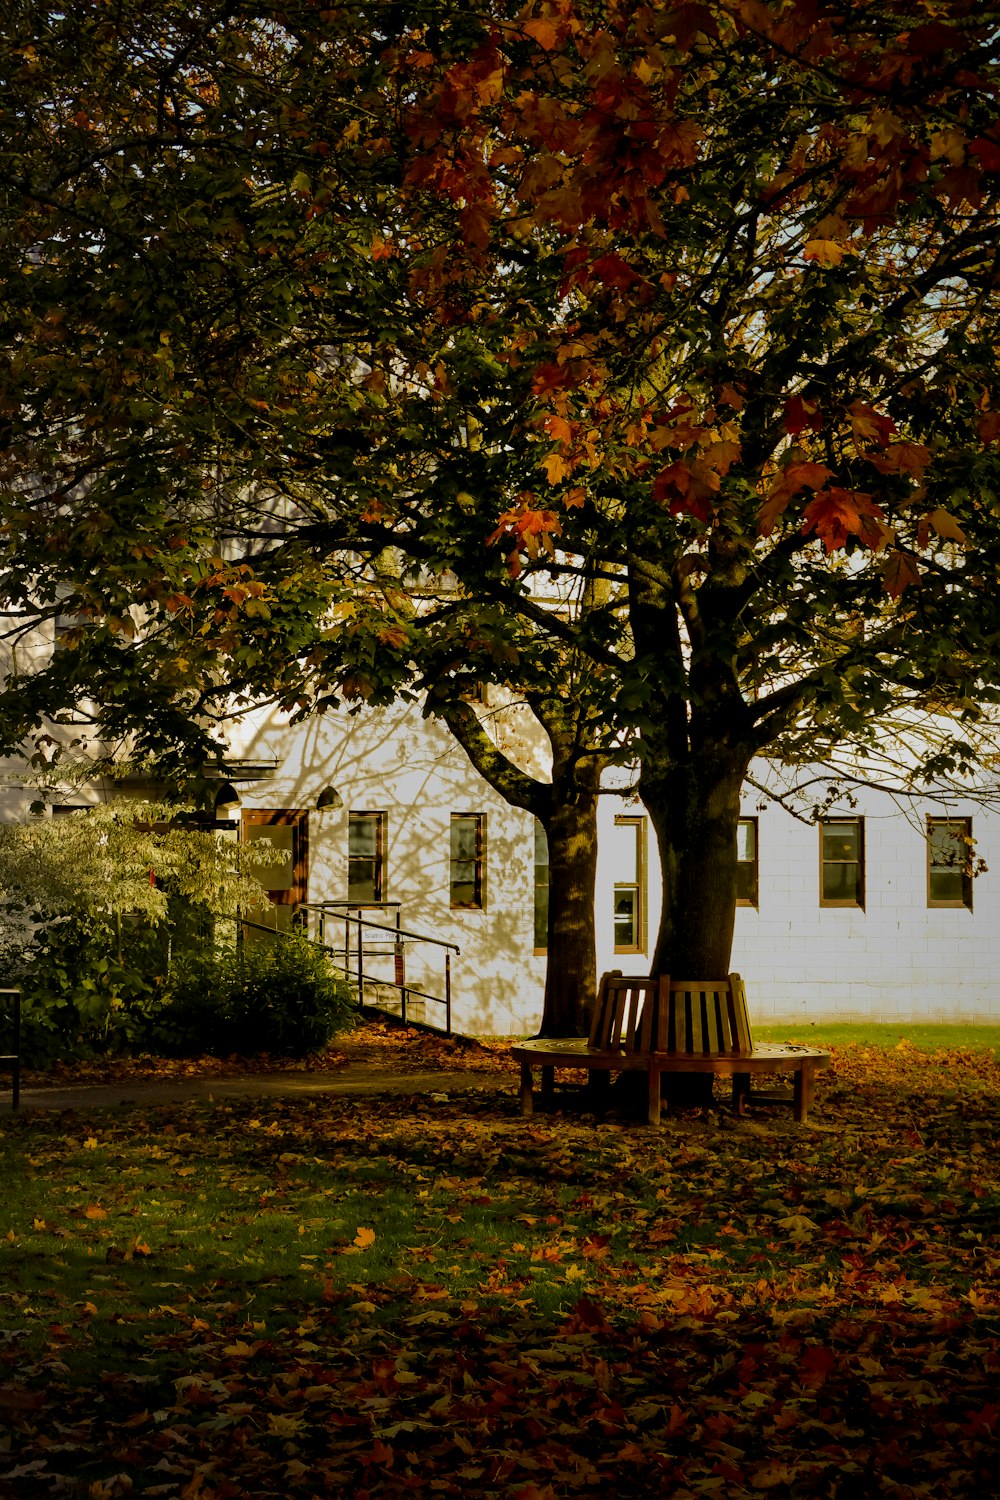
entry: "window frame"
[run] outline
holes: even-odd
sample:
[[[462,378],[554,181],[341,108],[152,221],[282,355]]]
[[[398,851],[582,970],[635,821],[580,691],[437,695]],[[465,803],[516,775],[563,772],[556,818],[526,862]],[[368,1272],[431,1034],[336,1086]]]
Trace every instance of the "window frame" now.
[[[926,820],[926,863],[927,909],[973,910],[972,835],[972,817],[958,817],[948,816],[944,817],[928,814]],[[967,859],[962,871],[962,898],[958,900],[944,900],[932,896],[932,878],[935,868],[942,869],[948,867],[934,865],[932,859],[932,829],[936,826],[948,826],[959,825],[963,828],[963,839],[969,841]]]
[[[449,909],[453,911],[486,911],[486,875],[487,815],[483,812],[451,812],[449,826]],[[455,885],[467,885],[467,881],[457,881],[455,877],[456,864],[466,864],[467,860],[457,860],[454,853],[453,834],[457,822],[471,822],[475,825],[475,850],[473,870],[473,898],[471,902],[455,900]]]
[[[533,924],[533,954],[544,955],[548,952],[547,936],[548,930],[549,871],[550,867],[547,834],[540,819],[534,818],[533,823],[534,842],[533,847],[533,906],[532,910]],[[545,942],[539,945],[539,921],[540,893],[543,889],[545,893]],[[540,838],[544,845],[545,855],[544,863],[540,862],[538,857]],[[546,874],[543,882],[539,879],[541,870]]]
[[[818,819],[819,843],[819,904],[821,908],[864,911],[866,900],[865,821],[864,816],[834,816]],[[826,858],[824,854],[824,833],[827,828],[854,824],[858,829],[858,859],[836,860]],[[852,899],[827,897],[824,893],[824,873],[826,865],[839,866],[856,865],[858,869],[858,898]]]
[[[614,954],[645,954],[647,941],[647,818],[642,815],[615,815],[614,824],[616,828],[633,827],[636,832],[636,879],[632,881],[615,881],[613,887],[612,917],[614,946]],[[615,920],[618,891],[635,891],[635,943],[619,944]]]
[[[387,815],[384,810],[348,810],[347,873],[347,898],[349,906],[383,905],[386,899],[386,869]],[[350,896],[352,860],[363,860],[367,863],[372,856],[351,854],[351,827],[374,821],[375,841],[373,895],[363,900],[355,900]]]
[[[746,824],[753,827],[753,861],[739,860],[738,832],[737,836],[737,873],[740,867],[752,865],[752,898],[747,898],[736,894],[736,908],[759,909],[759,819],[755,816],[747,817],[739,816],[737,825]]]

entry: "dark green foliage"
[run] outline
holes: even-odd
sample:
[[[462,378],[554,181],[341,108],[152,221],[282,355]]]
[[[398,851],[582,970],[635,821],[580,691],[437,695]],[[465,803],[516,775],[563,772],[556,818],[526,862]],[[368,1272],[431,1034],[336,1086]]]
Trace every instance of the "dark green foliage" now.
[[[283,936],[244,943],[233,949],[210,949],[182,957],[172,969],[167,1002],[156,1014],[149,1039],[153,1048],[179,1054],[206,1052],[218,1055],[270,1053],[281,1056],[302,1056],[323,1048],[336,1033],[352,1025],[357,1003],[350,983],[333,969],[325,953],[302,936]]]
[[[39,932],[12,981],[23,989],[21,1057],[27,1066],[44,1067],[56,1061],[141,1048],[151,1016],[161,1006],[169,953],[167,931],[123,920],[120,936],[111,921],[101,923],[68,918],[51,922]]]

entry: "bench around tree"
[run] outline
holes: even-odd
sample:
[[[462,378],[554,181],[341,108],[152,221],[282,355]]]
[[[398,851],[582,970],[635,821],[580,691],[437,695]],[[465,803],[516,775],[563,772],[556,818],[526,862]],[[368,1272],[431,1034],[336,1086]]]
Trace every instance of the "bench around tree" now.
[[[514,1045],[511,1053],[521,1066],[521,1114],[530,1115],[534,1107],[534,1070],[541,1070],[541,1102],[552,1102],[556,1069],[586,1069],[595,1095],[613,1072],[638,1071],[648,1074],[648,1123],[660,1123],[661,1077],[665,1074],[715,1074],[732,1077],[733,1108],[741,1114],[750,1098],[753,1079],[763,1074],[792,1073],[794,1082],[792,1102],[795,1121],[805,1121],[812,1101],[815,1072],[829,1066],[829,1053],[805,1047],[753,1042],[743,981],[737,973],[717,981],[679,981],[665,976],[649,979],[622,976],[618,971],[602,976],[589,1036],[560,1039],[539,1038]]]

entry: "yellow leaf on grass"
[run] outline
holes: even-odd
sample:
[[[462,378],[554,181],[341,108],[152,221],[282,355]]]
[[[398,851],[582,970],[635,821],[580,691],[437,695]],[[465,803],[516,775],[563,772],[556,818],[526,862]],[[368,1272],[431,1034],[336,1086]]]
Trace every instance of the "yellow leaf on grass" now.
[[[361,1250],[365,1250],[371,1246],[374,1242],[376,1237],[375,1233],[372,1229],[365,1227],[359,1227],[353,1242],[354,1246]]]
[[[85,1217],[90,1220],[102,1220],[108,1218],[108,1211],[96,1204],[89,1204],[85,1210]]]
[[[84,1149],[96,1149],[99,1143],[97,1137],[89,1136],[83,1142]]]
[[[305,1424],[305,1417],[287,1416],[279,1414],[270,1414],[268,1420],[270,1432],[276,1435],[286,1437],[294,1436],[301,1432]]]
[[[786,1230],[793,1240],[807,1239],[819,1231],[819,1226],[807,1216],[799,1213],[789,1215],[777,1221],[778,1227]]]

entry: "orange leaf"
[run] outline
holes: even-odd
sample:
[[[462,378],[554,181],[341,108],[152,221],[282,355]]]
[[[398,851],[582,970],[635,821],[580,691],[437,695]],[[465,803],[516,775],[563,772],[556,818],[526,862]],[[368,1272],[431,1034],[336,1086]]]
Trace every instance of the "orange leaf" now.
[[[886,590],[893,599],[898,599],[907,587],[919,584],[920,576],[919,571],[913,559],[898,550],[891,553],[883,565],[883,577]]]
[[[892,444],[883,452],[875,454],[867,453],[863,456],[883,474],[907,474],[921,476],[930,462],[931,456],[930,450],[921,443],[898,442]]]
[[[556,47],[558,40],[558,34],[556,29],[550,21],[543,18],[535,18],[524,23],[523,28],[524,32],[530,36],[546,51],[551,51]]]
[[[376,1238],[375,1232],[371,1229],[366,1227],[359,1227],[353,1243],[357,1249],[364,1250],[368,1249],[374,1242]]]
[[[855,441],[858,446],[873,441],[881,447],[885,446],[897,430],[894,422],[887,416],[878,413],[866,403],[856,400],[849,409],[850,420]]]
[[[107,1218],[108,1214],[106,1210],[98,1205],[93,1204],[87,1206],[85,1210],[85,1217],[90,1220],[102,1220]]]

